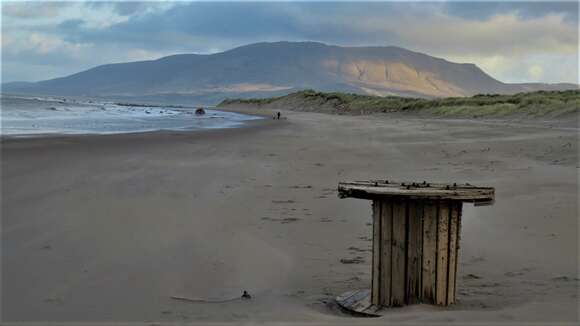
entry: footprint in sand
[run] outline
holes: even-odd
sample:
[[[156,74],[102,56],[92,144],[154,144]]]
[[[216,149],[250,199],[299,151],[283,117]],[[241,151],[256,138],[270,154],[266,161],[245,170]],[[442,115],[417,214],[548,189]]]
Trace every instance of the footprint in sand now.
[[[277,204],[290,204],[297,203],[293,200],[272,200],[272,203]]]
[[[279,219],[275,219],[268,217],[263,217],[260,219],[268,221],[275,221]]]
[[[562,276],[558,276],[553,278],[552,277],[552,281],[559,282],[570,282],[574,281],[576,282],[580,281],[580,278],[576,277]]]
[[[363,249],[356,247],[352,246],[348,248],[347,249],[347,250],[355,252],[369,252],[372,250],[368,249]]]
[[[470,274],[472,273],[465,275],[462,277],[464,280],[472,280],[481,279],[482,277],[478,275],[474,274]]]
[[[293,185],[295,186],[291,186],[288,188],[293,189],[310,189],[314,188],[310,185]]]
[[[360,264],[365,262],[363,258],[364,257],[358,256],[357,257],[351,258],[344,258],[340,259],[340,262],[343,264]]]
[[[284,224],[300,221],[301,220],[300,218],[292,217],[287,217],[289,218],[285,218],[281,220],[281,223]]]
[[[277,218],[263,217],[262,220],[273,222],[279,222],[282,224],[286,224],[299,221],[301,220],[300,218],[292,217],[287,217],[280,219]]]
[[[533,268],[524,268],[516,271],[512,271],[504,273],[505,276],[512,277],[522,276],[528,273],[529,272],[533,271]]]
[[[466,265],[470,265],[478,263],[486,261],[484,260],[486,259],[482,256],[474,256],[469,259],[469,260],[466,264]]]

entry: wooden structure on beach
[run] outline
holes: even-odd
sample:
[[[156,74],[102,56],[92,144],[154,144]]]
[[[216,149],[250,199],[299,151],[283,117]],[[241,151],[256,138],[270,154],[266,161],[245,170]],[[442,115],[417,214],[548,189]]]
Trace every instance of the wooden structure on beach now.
[[[462,208],[462,202],[471,202],[477,205],[488,205],[494,202],[494,188],[473,186],[468,184],[401,183],[384,180],[341,182],[338,187],[339,197],[344,198],[348,197],[372,200],[373,220],[372,280],[371,290],[351,291],[337,298],[338,303],[345,308],[356,312],[374,314],[383,307],[393,307],[419,303],[425,303],[445,306],[454,303],[456,299],[456,284]]]

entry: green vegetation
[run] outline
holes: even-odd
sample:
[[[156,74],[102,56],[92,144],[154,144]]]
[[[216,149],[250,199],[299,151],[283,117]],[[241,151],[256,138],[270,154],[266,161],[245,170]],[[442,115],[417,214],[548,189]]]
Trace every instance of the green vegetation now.
[[[510,95],[482,94],[469,97],[461,97],[434,99],[413,98],[394,96],[381,97],[339,92],[325,93],[312,90],[305,90],[284,96],[271,98],[257,99],[226,99],[218,106],[237,105],[248,105],[264,107],[274,107],[300,111],[314,111],[354,115],[387,112],[411,112],[446,117],[501,117],[517,115],[523,115],[533,117],[556,117],[578,112],[580,107],[580,90],[554,91],[540,91]]]

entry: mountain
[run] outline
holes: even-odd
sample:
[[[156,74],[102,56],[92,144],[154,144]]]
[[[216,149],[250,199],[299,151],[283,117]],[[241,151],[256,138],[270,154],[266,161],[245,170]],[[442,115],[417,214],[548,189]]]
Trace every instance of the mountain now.
[[[468,96],[480,93],[500,93],[505,94],[546,89],[559,89],[578,88],[572,84],[505,84],[489,76],[474,64],[460,64],[394,46],[382,47],[342,47],[313,42],[278,42],[274,43],[257,43],[210,55],[186,54],[168,56],[156,60],[103,65],[65,77],[31,83],[3,83],[3,92],[16,92],[57,95],[98,96],[126,98],[137,97],[142,99],[151,98],[174,97],[215,103],[226,97],[249,97],[282,95],[301,89],[311,88],[323,91],[343,91],[375,95],[396,95],[426,97]]]

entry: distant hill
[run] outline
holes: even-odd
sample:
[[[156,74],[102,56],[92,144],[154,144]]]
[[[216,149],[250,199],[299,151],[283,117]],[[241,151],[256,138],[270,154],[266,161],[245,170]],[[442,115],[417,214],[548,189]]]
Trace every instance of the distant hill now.
[[[524,91],[569,89],[578,87],[572,84],[511,84],[503,83],[489,76],[474,64],[459,64],[397,47],[341,47],[312,42],[278,42],[274,43],[257,43],[210,55],[186,54],[168,56],[156,60],[103,65],[65,77],[31,83],[3,83],[2,92],[29,93],[57,95],[158,98],[177,97],[215,103],[226,97],[264,97],[288,94],[297,90],[311,88],[323,91],[342,91],[381,96],[392,95],[432,97],[467,96],[482,93],[510,94]]]

